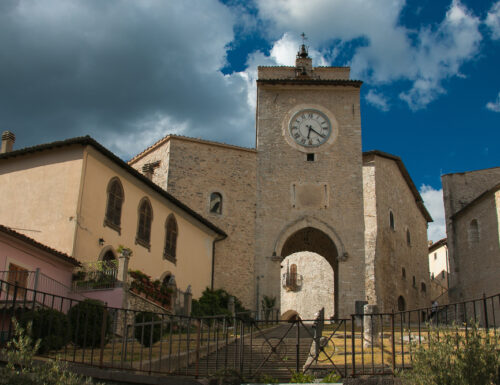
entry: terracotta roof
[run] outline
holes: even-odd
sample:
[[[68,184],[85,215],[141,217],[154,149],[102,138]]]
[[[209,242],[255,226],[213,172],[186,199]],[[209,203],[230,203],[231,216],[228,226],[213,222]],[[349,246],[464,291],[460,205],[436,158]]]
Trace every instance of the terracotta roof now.
[[[363,152],[363,157],[372,155],[379,156],[389,159],[393,160],[396,162],[401,173],[408,185],[413,195],[414,195],[415,201],[420,210],[422,214],[428,222],[434,222],[430,214],[427,210],[421,197],[409,174],[400,157],[387,153],[377,150],[371,150],[373,151]]]
[[[462,208],[454,213],[451,217],[452,219],[455,218],[463,213],[483,199],[489,195],[499,190],[500,190],[500,183],[498,183],[491,188],[485,191],[470,202]]]
[[[184,211],[204,225],[225,238],[228,235],[222,230],[211,222],[203,217],[188,206],[161,188],[110,151],[88,135],[83,137],[77,137],[65,140],[38,145],[0,154],[0,160],[6,159],[63,147],[74,145],[91,146],[126,171],[141,181],[156,192],[175,205]]]
[[[359,80],[354,80],[332,79],[331,80],[325,79],[317,79],[307,78],[303,79],[297,78],[292,79],[259,79],[255,82],[263,84],[282,84],[305,85],[332,85],[349,86],[353,86],[359,88],[363,82]]]
[[[429,246],[429,252],[431,252],[447,244],[447,238],[443,238],[438,241],[434,242],[433,244]]]
[[[152,150],[163,144],[171,139],[178,139],[187,141],[200,143],[210,145],[214,145],[227,148],[232,149],[250,152],[256,153],[256,149],[228,144],[223,142],[219,142],[207,140],[203,139],[179,135],[169,134],[156,142],[132,158],[127,163],[131,164],[141,158]]]
[[[56,257],[62,260],[75,266],[80,266],[81,264],[74,258],[66,254],[54,249],[35,240],[8,227],[0,224],[0,232],[1,232],[24,242],[35,247]]]

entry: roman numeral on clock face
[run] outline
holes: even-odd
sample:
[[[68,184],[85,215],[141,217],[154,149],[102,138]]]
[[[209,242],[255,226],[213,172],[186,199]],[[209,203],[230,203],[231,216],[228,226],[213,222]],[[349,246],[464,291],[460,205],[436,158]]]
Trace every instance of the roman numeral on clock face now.
[[[319,146],[326,142],[330,136],[331,130],[330,122],[326,115],[320,111],[312,109],[306,109],[296,113],[289,122],[289,134],[297,144],[307,147],[314,147]]]

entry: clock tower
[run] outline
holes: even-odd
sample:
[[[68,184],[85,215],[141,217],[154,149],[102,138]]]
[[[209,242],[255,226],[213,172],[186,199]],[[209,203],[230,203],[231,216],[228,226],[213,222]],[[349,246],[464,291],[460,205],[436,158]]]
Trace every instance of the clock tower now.
[[[258,309],[263,295],[280,298],[284,259],[291,254],[303,253],[305,259],[313,252],[324,258],[332,268],[333,277],[324,284],[331,286],[333,314],[337,317],[345,317],[354,312],[356,301],[365,301],[365,261],[360,101],[361,81],[350,80],[348,67],[313,67],[304,43],[297,54],[296,67],[259,67],[257,85],[257,187],[255,241],[256,305]],[[325,299],[310,298],[310,304],[320,310]],[[281,305],[281,313],[291,310]],[[307,266],[308,260],[302,259],[303,265]]]

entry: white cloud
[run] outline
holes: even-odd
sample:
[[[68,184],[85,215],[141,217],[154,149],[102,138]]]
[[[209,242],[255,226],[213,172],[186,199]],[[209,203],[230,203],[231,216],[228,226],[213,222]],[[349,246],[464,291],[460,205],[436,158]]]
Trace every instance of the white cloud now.
[[[365,43],[357,47],[350,63],[353,77],[358,77],[373,84],[386,84],[399,80],[409,80],[412,84],[411,88],[401,93],[400,97],[414,110],[424,107],[445,92],[443,81],[453,76],[463,76],[460,72],[460,68],[463,63],[473,59],[479,48],[482,37],[479,31],[480,20],[476,17],[458,0],[453,0],[442,22],[437,27],[425,26],[412,32],[400,24],[401,14],[405,5],[405,0],[336,0],[311,0],[307,2],[300,0],[257,0],[260,16],[271,24],[271,36],[281,31],[307,31],[316,47],[323,47],[337,42],[337,48],[356,39],[362,39]],[[329,57],[325,51],[322,56]],[[349,63],[334,63],[338,65]]]
[[[445,215],[443,199],[443,193],[442,189],[436,190],[430,186],[426,185],[422,185],[420,188],[420,193],[424,201],[425,205],[432,217],[434,221],[429,224],[428,231],[428,239],[435,242],[447,236],[446,235]]]
[[[499,92],[495,101],[491,102],[489,102],[486,104],[486,108],[494,112],[500,112],[500,92]]]
[[[383,111],[388,111],[389,109],[389,105],[387,99],[384,95],[373,90],[371,90],[366,94],[365,98],[368,103],[379,109]]]
[[[490,29],[491,31],[491,35],[493,39],[500,39],[500,1],[498,1],[491,7],[488,13],[486,18],[485,23]]]

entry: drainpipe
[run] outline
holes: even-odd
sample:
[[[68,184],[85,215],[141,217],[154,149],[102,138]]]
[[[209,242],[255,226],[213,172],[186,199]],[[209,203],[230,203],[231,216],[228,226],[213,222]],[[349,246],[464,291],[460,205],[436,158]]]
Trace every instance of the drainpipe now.
[[[212,246],[212,258],[211,277],[211,290],[214,290],[214,283],[215,265],[215,243],[221,241],[225,239],[227,237],[220,237],[222,238],[214,239]]]

